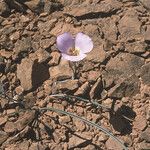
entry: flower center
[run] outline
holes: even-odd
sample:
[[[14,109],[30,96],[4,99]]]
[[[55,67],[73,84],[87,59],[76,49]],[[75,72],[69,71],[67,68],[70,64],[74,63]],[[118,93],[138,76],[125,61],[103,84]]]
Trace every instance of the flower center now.
[[[80,52],[80,50],[76,48],[70,48],[67,53],[68,53],[68,55],[74,56],[78,56]]]

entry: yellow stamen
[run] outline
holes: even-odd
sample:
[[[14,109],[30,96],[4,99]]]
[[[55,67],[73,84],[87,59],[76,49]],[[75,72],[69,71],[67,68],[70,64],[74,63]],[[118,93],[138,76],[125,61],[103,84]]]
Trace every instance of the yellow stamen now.
[[[70,48],[67,53],[68,53],[68,55],[74,56],[78,56],[80,52],[80,50],[76,48]]]

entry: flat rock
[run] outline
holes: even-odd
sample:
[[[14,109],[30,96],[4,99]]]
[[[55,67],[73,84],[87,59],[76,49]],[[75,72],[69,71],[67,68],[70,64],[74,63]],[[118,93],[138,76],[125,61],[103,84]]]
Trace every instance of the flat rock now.
[[[94,63],[87,61],[86,60],[83,64],[82,70],[84,71],[82,72],[87,72],[88,71],[93,70],[94,66]]]
[[[69,123],[71,120],[70,116],[59,116],[59,120],[60,124],[62,124]]]
[[[17,66],[17,78],[20,80],[22,88],[26,91],[31,90],[31,89],[36,87],[50,77],[49,76],[49,75],[47,67],[43,64],[42,63],[38,63],[38,60],[37,59],[33,60],[29,58],[25,58],[20,62],[22,63]]]
[[[32,142],[32,143],[28,149],[29,150],[39,150],[37,149],[46,150],[47,148],[47,146],[39,142]]]
[[[141,131],[144,130],[147,125],[147,123],[145,122],[147,122],[145,117],[143,116],[138,116],[134,119],[136,120],[133,122],[133,128],[137,129]]]
[[[150,146],[150,143],[148,143],[144,141],[142,142],[137,144],[137,149],[140,150],[149,150]]]
[[[90,91],[90,98],[92,99],[96,98],[100,98],[101,97],[101,93],[103,89],[103,85],[102,80],[100,77],[97,81],[92,87]]]
[[[121,53],[119,54],[113,58],[112,57],[108,63],[107,62],[106,69],[106,73],[104,70],[103,75],[103,77],[105,81],[105,87],[109,87],[114,81],[115,84],[118,83],[124,79],[129,77],[134,74],[136,74],[139,69],[144,65],[144,59],[135,55],[127,53]]]
[[[21,116],[19,118],[15,123],[16,128],[20,131],[20,130],[24,129],[27,125],[33,121],[34,118],[35,120],[35,111],[33,110],[31,111],[27,111]]]
[[[145,41],[150,41],[150,25],[147,25],[147,28],[144,34],[144,37]],[[149,0],[149,2],[150,2],[150,1]]]
[[[7,122],[6,123],[4,127],[4,131],[7,133],[13,133],[18,130],[17,129],[17,128],[14,122],[9,121]]]
[[[138,20],[138,15],[133,11],[131,10],[127,12],[120,20],[118,26],[120,34],[120,38],[124,41],[124,40],[126,41],[130,40],[137,39],[140,37],[141,33],[141,23],[139,19]]]
[[[48,13],[49,14],[55,11],[56,10],[58,10],[62,8],[62,7],[61,3],[60,3],[56,1],[52,1],[52,2],[48,0],[46,0],[44,6],[44,12]]]
[[[51,31],[52,28],[54,28],[57,21],[57,20],[55,17],[54,19],[48,20],[45,22],[43,22],[39,21],[37,25],[38,28],[40,33],[42,34],[43,32],[47,32],[47,33]],[[47,40],[45,41],[47,44],[47,46],[45,47],[49,47],[49,44],[51,44],[51,40],[50,43],[47,43],[49,41]]]
[[[146,127],[148,128],[140,134],[140,138],[148,142],[150,142],[150,127]]]
[[[61,58],[60,64],[58,66],[50,67],[49,71],[51,79],[61,80],[66,79],[71,79],[73,75],[73,71],[70,66],[69,63],[70,62],[62,59]]]
[[[76,92],[75,91],[74,95],[80,96],[83,95],[81,96],[86,95],[87,95],[88,92],[89,94],[90,86],[89,82],[85,82],[84,84],[80,86]]]
[[[147,46],[145,42],[143,41],[138,41],[134,42],[125,44],[125,50],[129,52],[130,53],[136,53],[134,54],[139,53],[144,53],[146,50],[146,46]]]
[[[46,49],[50,48],[51,44],[51,39],[49,38],[45,39],[42,39],[40,42],[40,46],[45,49]]]
[[[83,122],[79,120],[75,119],[73,119],[73,121],[76,127],[77,131],[81,131],[81,132],[85,130],[86,128],[86,124]]]
[[[109,97],[118,98],[126,97],[130,97],[134,96],[140,92],[140,82],[139,78],[135,75],[132,76],[128,78],[127,78],[120,83],[117,84],[112,88],[108,91],[108,95]]]
[[[150,63],[146,63],[148,64],[143,65],[140,72],[140,75],[143,83],[149,86],[150,86]]]
[[[0,117],[0,126],[6,123],[8,118],[7,116],[4,116]]]
[[[3,27],[0,31],[0,33],[4,34],[2,35],[7,35],[11,34],[16,30],[14,26],[11,24],[9,25],[7,25]]]
[[[99,63],[103,62],[106,58],[106,52],[105,52],[102,44],[99,46],[95,46],[91,52],[87,54],[87,57],[85,59],[89,61],[91,61],[95,63]]]
[[[36,55],[38,59],[38,62],[41,63],[45,62],[49,60],[50,60],[51,56],[49,55],[51,54],[46,51],[47,50],[39,49],[33,54],[37,54]]]
[[[0,131],[0,145],[4,142],[6,141],[9,136],[6,132],[2,131]]]
[[[99,26],[101,27],[104,34],[104,38],[111,42],[112,43],[116,43],[118,30],[116,24],[115,20],[114,20],[111,18],[105,18],[107,19],[103,19],[100,23]]]
[[[144,6],[146,8],[149,10],[150,10],[150,1],[148,0],[139,0]]]
[[[14,51],[16,55],[17,53],[17,55],[21,53],[22,52],[28,52],[31,48],[31,39],[32,38],[28,37],[21,40],[18,40],[15,44],[15,46]]]
[[[51,66],[53,66],[58,65],[61,57],[60,53],[56,51],[53,52],[49,55],[52,57],[50,61],[47,63]]]
[[[4,108],[8,106],[9,100],[5,98],[0,97],[0,102],[1,108]],[[3,95],[3,90],[2,93]]]
[[[92,83],[93,82],[94,82],[100,77],[101,73],[100,71],[94,71],[92,70],[88,72],[87,77],[88,81]]]
[[[70,148],[79,147],[77,146],[87,141],[92,139],[92,136],[90,135],[91,134],[86,132],[78,133],[77,132],[73,135],[72,136],[69,140],[68,144],[69,146],[69,150]]]
[[[8,59],[12,56],[12,52],[4,50],[5,49],[1,49],[0,54],[0,56],[4,57]]]
[[[42,5],[42,1],[40,0],[32,0],[28,1],[24,2],[24,3],[27,7],[33,11],[37,12],[41,9]]]
[[[79,82],[78,80],[65,80],[63,81],[58,81],[58,83],[56,83],[55,88],[58,90],[73,90],[77,89],[79,85],[78,86]]]
[[[99,3],[95,4],[94,3],[89,5],[90,4],[74,5],[70,6],[72,7],[65,7],[64,13],[75,16],[81,16],[89,14],[92,14],[93,12],[93,15],[99,13],[99,14],[101,13],[102,14],[107,13],[111,13],[117,10],[121,9],[122,5],[122,3],[117,1],[118,0],[106,0]]]
[[[121,145],[114,140],[115,139],[109,138],[106,142],[105,144],[107,149],[112,150],[122,150],[124,149],[120,146]]]
[[[23,141],[20,143],[18,143],[16,149],[18,148],[20,150],[29,150],[30,143],[28,142],[30,141]]]

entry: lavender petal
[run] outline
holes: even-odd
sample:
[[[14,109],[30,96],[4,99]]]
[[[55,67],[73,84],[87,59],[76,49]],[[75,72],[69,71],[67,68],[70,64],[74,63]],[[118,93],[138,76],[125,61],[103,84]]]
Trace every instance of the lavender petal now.
[[[75,41],[75,48],[79,49],[82,53],[86,53],[90,52],[93,48],[93,43],[90,37],[82,33],[78,33],[76,36]]]
[[[67,59],[65,60],[75,61],[73,62],[78,61],[79,61],[85,58],[87,56],[85,55],[87,54],[81,53],[77,56],[71,56],[64,53],[62,53],[62,58]]]
[[[57,37],[56,43],[57,47],[62,53],[66,53],[69,48],[73,46],[74,42],[74,40],[71,34],[66,32],[62,34]]]

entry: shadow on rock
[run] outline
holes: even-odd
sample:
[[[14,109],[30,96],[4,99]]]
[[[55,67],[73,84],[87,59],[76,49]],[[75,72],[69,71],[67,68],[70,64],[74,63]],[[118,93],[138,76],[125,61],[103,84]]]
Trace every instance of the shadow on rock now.
[[[136,113],[128,106],[123,105],[115,112],[111,112],[110,115],[110,119],[109,121],[112,125],[115,130],[119,132],[123,135],[130,134],[132,131],[132,122],[135,117],[136,117]]]
[[[39,62],[33,64],[32,77],[32,84],[34,88],[36,88],[46,80],[50,77],[48,69],[49,68],[45,65],[47,64],[41,63],[37,63]]]

